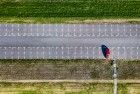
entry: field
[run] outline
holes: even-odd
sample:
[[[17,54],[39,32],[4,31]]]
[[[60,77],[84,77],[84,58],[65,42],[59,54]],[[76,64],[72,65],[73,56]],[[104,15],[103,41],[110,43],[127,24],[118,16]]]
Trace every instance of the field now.
[[[47,83],[49,82],[35,83],[17,83],[13,82],[15,83],[7,82],[1,82],[0,85],[0,94],[112,94],[112,84],[110,83],[111,84],[107,83],[109,84],[103,83],[104,84],[98,83],[80,83],[74,82],[76,83],[72,82],[74,83],[67,82],[55,83],[51,82]],[[119,86],[118,90],[119,94],[140,94],[140,84],[119,84]]]
[[[130,22],[132,23],[139,22],[140,13],[140,9],[139,4],[140,6],[140,1],[138,0],[103,0],[105,1],[99,0],[62,0],[56,0],[58,1],[52,0],[48,1],[44,0],[11,0],[13,1],[7,0],[0,0],[0,22],[7,23],[11,22],[16,23],[72,23],[93,22],[97,22],[104,19],[112,19],[108,22],[114,22],[111,20],[114,20],[121,19],[123,23],[124,22]]]

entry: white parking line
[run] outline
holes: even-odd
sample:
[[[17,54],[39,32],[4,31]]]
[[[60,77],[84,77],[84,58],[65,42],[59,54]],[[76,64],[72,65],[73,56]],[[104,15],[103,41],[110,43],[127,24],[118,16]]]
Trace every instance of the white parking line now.
[[[58,37],[58,29],[57,31],[58,25],[56,23],[55,27],[55,31],[54,29],[55,35],[55,37]],[[61,32],[61,31],[60,30],[60,32]]]
[[[137,56],[137,59],[139,59],[139,47],[137,47],[137,54],[136,52]]]
[[[92,27],[92,37],[95,37],[95,33],[94,35],[95,29],[93,28],[95,28],[93,24]]]
[[[18,59],[20,59],[19,52],[19,46],[17,49],[17,55]]]
[[[124,33],[125,31],[124,36],[127,37],[126,25],[123,25],[124,29]]]
[[[26,59],[25,54],[26,54],[25,49],[25,47],[23,47],[24,52],[23,53],[23,59]]]
[[[70,33],[70,26],[69,23],[67,29],[68,33],[67,31],[67,36],[70,37],[71,36]]]
[[[102,50],[100,46],[99,48],[98,46],[99,56],[102,56],[102,51],[101,53]]]
[[[1,31],[2,28],[2,24],[0,24],[0,33],[2,30]],[[2,36],[1,32],[0,35],[1,36]]]
[[[42,36],[45,36],[45,24],[43,24],[43,31]]]
[[[39,54],[38,49],[39,51],[39,47],[36,47],[36,58],[39,59]]]
[[[46,47],[49,49],[48,55],[49,53],[49,57],[48,57],[50,60],[51,56],[51,51],[50,53],[51,48],[50,47]]]
[[[67,59],[70,59],[70,55],[69,57],[70,53],[70,48],[68,47],[66,47],[67,51]]]
[[[92,47],[92,57],[94,60],[95,56],[95,47]]]
[[[33,59],[33,47],[30,47],[30,55],[31,57],[29,58]]]
[[[62,59],[64,59],[64,47],[61,47],[62,51]]]
[[[10,56],[11,54],[11,59],[13,59],[14,51],[14,47],[9,48],[11,49],[11,53]]]
[[[126,47],[126,49],[130,52],[127,52],[127,58],[131,58],[131,51],[130,47]]]
[[[115,59],[114,52],[114,47],[111,47],[112,53],[111,58],[114,59]]]
[[[117,23],[116,27],[117,25],[117,33],[116,37],[118,37],[120,33],[119,32],[119,27]]]
[[[32,33],[28,34],[28,36],[33,36],[32,31],[33,33],[33,26],[34,25],[30,24],[30,30],[28,30]]]
[[[113,28],[112,23],[110,27],[112,28],[110,28],[111,32],[111,37],[113,37],[113,31],[112,26]]]
[[[18,31],[17,36],[20,36],[20,32],[19,34],[20,31],[19,28],[19,24],[17,25]]]
[[[87,56],[85,56],[87,60],[89,58],[88,53],[89,53],[88,50],[90,48],[86,47],[85,46],[86,50],[86,54],[85,55]]]
[[[7,31],[7,24],[5,24],[5,28],[6,26],[5,31],[6,32],[4,36],[8,36]]]
[[[49,24],[48,32],[48,36],[52,36],[51,33],[51,25]]]
[[[140,37],[140,33],[138,36],[138,34],[140,31],[140,29],[138,29],[140,26],[140,25],[136,25],[136,27],[137,37]]]
[[[76,25],[74,23],[74,35],[72,36],[76,37],[77,36],[76,33],[76,29],[75,31]]]
[[[42,47],[43,51],[42,53],[43,55],[43,59],[45,59],[45,55],[44,57],[45,53],[45,47]]]
[[[60,47],[55,47],[55,59],[58,59],[58,48]]]
[[[99,35],[96,36],[99,37],[101,36],[101,25],[99,23],[99,28],[98,29]]]
[[[24,28],[27,28],[27,26],[28,25],[24,24]],[[23,36],[26,36],[26,33],[24,31]]]
[[[62,37],[64,37],[64,27],[61,23],[61,25]]]
[[[117,58],[119,58],[120,54],[120,47],[117,47]]]
[[[4,58],[7,59],[7,53],[6,50],[7,52],[7,47],[4,47]]]
[[[88,24],[86,24],[86,32],[87,32],[85,36],[87,37],[91,37],[90,36],[88,33],[89,31]]]
[[[77,52],[77,47],[74,47],[74,59],[76,59],[76,55],[77,53],[76,50]]]
[[[130,47],[130,59],[133,59],[132,55],[132,51],[133,47]]]
[[[83,49],[82,51],[83,47],[80,47],[80,57],[82,60],[83,56]]]
[[[106,33],[108,32],[107,29],[107,24],[105,24],[105,36],[110,36]]]
[[[123,58],[126,59],[126,48],[124,47],[122,47],[123,51]]]
[[[129,25],[130,29],[129,27],[129,32],[130,30],[129,36],[133,37],[132,36],[131,32],[132,34],[132,28],[131,30],[132,26],[133,25]]]
[[[79,37],[83,36],[82,35],[82,25],[80,23],[79,28],[79,33],[80,31]]]
[[[39,24],[37,24],[37,33],[36,33],[38,37],[39,35],[39,31],[38,27],[39,29]]]
[[[13,32],[15,31],[13,29],[14,27],[12,23],[11,28],[11,35],[9,36],[15,36]]]

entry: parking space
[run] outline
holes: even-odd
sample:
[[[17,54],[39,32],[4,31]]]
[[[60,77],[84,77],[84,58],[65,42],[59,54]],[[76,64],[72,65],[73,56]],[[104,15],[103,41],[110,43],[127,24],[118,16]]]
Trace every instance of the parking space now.
[[[134,24],[135,25],[131,24],[41,24],[43,25],[37,24],[0,24],[0,36],[42,36],[59,37],[88,37],[92,38],[97,37],[131,37],[140,37],[140,32],[139,34],[140,29],[140,25]]]
[[[102,59],[104,58],[102,54],[101,47],[81,47],[83,46],[75,47],[66,47],[60,46],[62,47],[0,47],[0,59]],[[110,47],[111,51],[111,58],[114,59],[131,59],[131,60],[135,59],[139,59],[140,57],[140,47]]]

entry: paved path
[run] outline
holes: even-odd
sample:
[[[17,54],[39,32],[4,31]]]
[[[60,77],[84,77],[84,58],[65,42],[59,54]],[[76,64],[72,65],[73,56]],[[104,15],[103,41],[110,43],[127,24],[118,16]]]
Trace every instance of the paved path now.
[[[82,58],[89,59],[103,58],[103,57],[100,46],[103,44],[107,45],[111,50],[112,53],[111,58],[122,59],[140,59],[140,25],[134,24],[135,25],[129,24],[64,24],[45,24],[41,25],[37,24],[0,24],[0,58],[3,59],[56,59],[78,59]]]

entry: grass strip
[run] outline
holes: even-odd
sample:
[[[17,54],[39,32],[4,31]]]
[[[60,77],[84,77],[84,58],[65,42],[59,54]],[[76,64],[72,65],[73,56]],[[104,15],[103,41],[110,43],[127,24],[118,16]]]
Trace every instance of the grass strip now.
[[[43,83],[17,83],[5,82],[1,82],[0,85],[0,94],[8,94],[10,91],[10,94],[59,94],[57,93],[62,94],[112,94],[113,86],[113,84],[91,83],[76,83],[78,82],[71,83],[67,82],[55,83],[51,82]],[[118,90],[119,94],[139,94],[140,92],[140,84],[119,84],[118,86]]]
[[[47,17],[49,18],[41,17],[0,17],[0,23],[11,23],[15,24],[13,23],[26,24],[54,24],[58,23],[69,24],[96,24],[101,23],[99,24],[106,23],[117,24],[115,23],[120,24],[124,24],[122,23],[129,24],[140,24],[140,20],[139,18],[131,19],[122,19],[124,18],[118,19],[109,19],[111,18],[107,19],[98,19],[91,17]]]

